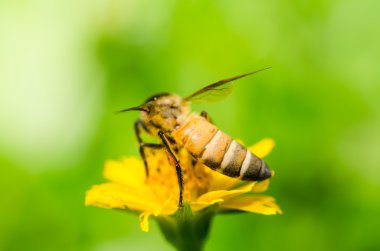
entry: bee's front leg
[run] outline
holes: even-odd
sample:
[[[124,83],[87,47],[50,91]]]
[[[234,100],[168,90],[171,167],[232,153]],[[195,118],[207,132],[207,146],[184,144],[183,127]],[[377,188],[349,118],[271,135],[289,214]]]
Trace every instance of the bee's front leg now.
[[[183,207],[183,180],[182,171],[179,160],[176,157],[172,151],[169,144],[164,132],[159,130],[158,135],[161,139],[163,144],[169,155],[169,158],[171,158],[175,164],[176,170],[179,186],[179,202],[178,206],[181,207]]]
[[[135,133],[136,136],[139,144],[139,147],[140,155],[143,160],[145,168],[146,173],[146,177],[150,176],[149,175],[149,170],[147,161],[145,153],[145,148],[158,149],[164,148],[162,144],[160,144],[146,143],[142,141],[142,139],[140,135],[141,133],[141,128],[144,129],[144,127],[141,121],[142,120],[137,120],[134,125]]]

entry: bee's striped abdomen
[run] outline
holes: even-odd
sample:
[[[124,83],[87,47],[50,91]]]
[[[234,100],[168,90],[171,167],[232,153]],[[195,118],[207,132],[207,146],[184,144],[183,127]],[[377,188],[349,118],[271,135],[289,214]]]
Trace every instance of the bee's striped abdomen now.
[[[247,151],[247,155],[245,160],[242,165],[241,170],[240,176],[241,176],[243,180],[248,180],[252,181],[257,180],[263,180],[272,176],[272,172],[269,169],[264,161],[249,151]]]
[[[247,149],[245,147],[233,140],[225,153],[223,160],[220,166],[220,172],[221,172],[226,175],[232,177],[238,177],[240,176],[240,172],[242,165],[247,153]]]
[[[205,165],[214,170],[231,177],[239,177],[244,180],[251,180],[249,181],[262,180],[271,177],[272,174],[266,165],[265,162],[252,153],[243,146],[226,134],[222,132],[212,124],[206,121],[203,117],[192,115],[184,125],[175,132],[175,136],[183,143],[185,149],[198,159]]]
[[[207,166],[214,170],[219,170],[220,168],[226,152],[230,145],[232,141],[231,137],[230,137],[219,130],[218,131],[212,139],[206,146],[205,144],[205,150],[202,156],[201,157],[202,162]]]

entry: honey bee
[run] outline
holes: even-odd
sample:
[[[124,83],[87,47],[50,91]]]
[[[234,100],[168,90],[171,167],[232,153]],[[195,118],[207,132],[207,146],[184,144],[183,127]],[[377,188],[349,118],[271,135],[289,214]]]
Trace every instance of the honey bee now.
[[[191,112],[190,103],[197,101],[211,101],[219,97],[223,97],[230,93],[233,81],[270,68],[266,68],[256,71],[221,80],[205,87],[185,98],[179,96],[171,93],[163,93],[155,95],[148,99],[141,105],[119,111],[124,112],[136,110],[141,112],[141,117],[134,123],[135,132],[139,145],[140,154],[143,159],[147,177],[149,173],[148,165],[145,153],[145,148],[161,149],[165,149],[171,162],[175,166],[180,190],[178,206],[183,207],[183,180],[180,161],[176,155],[182,147],[195,158],[194,160],[199,161],[206,166],[227,176],[249,181],[260,181],[271,177],[272,173],[264,161],[251,152],[245,147],[220,130],[213,124],[209,115],[203,110],[200,115]],[[143,142],[141,135],[142,131],[154,136],[159,137],[161,144],[156,144]]]

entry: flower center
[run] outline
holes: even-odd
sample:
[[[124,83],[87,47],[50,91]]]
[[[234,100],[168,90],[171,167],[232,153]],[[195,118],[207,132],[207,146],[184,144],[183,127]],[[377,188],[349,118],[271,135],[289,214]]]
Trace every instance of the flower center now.
[[[147,152],[147,158],[149,170],[149,176],[146,183],[151,187],[152,191],[155,195],[163,200],[166,200],[173,196],[178,197],[179,193],[179,187],[177,175],[175,167],[170,164],[165,151],[160,150]],[[184,186],[183,196],[185,201],[194,201],[201,195],[209,191],[211,176],[207,167],[195,160],[186,150],[182,149],[178,154],[182,171]]]

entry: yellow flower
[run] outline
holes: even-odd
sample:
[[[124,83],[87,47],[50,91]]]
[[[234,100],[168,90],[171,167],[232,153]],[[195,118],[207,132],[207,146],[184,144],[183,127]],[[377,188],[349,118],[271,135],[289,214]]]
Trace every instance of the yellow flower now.
[[[139,217],[141,229],[146,232],[150,229],[148,220],[150,216],[166,216],[174,214],[177,210],[179,190],[175,168],[169,163],[165,150],[151,150],[148,155],[149,177],[146,179],[144,165],[142,161],[134,157],[125,158],[119,161],[107,161],[105,165],[104,176],[110,182],[93,186],[86,194],[85,204],[107,208],[126,209],[139,213]],[[194,167],[192,157],[183,149],[178,153],[183,172],[184,186],[184,202],[189,205],[193,213],[199,212],[215,204],[215,208],[219,212],[239,210],[269,215],[282,212],[273,197],[256,194],[266,190],[269,184],[269,180],[258,182],[243,182],[238,179],[228,177],[212,170],[198,162]],[[272,149],[275,142],[271,139],[265,139],[248,148],[251,151],[263,159]]]

